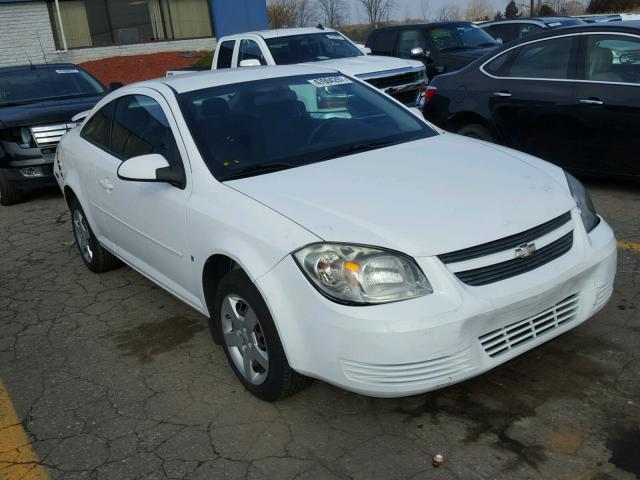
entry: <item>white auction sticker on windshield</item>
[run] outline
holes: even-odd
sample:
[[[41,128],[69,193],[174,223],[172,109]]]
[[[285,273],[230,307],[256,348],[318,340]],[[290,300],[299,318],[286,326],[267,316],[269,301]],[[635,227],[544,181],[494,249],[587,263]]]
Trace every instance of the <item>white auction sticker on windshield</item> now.
[[[326,37],[333,40],[338,40],[342,41],[346,39],[340,35],[331,34],[327,34]]]
[[[66,74],[79,73],[79,70],[75,69],[58,69],[57,68],[56,73],[61,74]]]
[[[350,84],[354,82],[343,76],[331,76],[327,77],[311,79],[307,81],[318,88],[323,88],[337,85]]]

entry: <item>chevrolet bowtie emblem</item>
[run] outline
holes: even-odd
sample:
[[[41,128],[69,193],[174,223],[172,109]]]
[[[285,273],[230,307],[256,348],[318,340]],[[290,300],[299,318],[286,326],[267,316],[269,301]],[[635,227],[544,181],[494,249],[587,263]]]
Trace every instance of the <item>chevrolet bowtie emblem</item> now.
[[[515,258],[527,258],[533,255],[536,251],[536,247],[535,243],[528,243],[518,246],[515,250]]]

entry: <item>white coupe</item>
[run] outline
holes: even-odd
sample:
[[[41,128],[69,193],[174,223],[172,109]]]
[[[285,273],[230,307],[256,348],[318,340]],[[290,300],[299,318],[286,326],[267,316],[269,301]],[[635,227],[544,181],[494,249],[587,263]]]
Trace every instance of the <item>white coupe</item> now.
[[[598,216],[583,185],[559,168],[519,152],[436,130],[416,113],[362,81],[330,69],[310,66],[256,68],[179,76],[130,85],[109,94],[95,106],[82,125],[64,136],[58,149],[54,172],[72,213],[73,230],[82,259],[93,272],[102,272],[124,262],[208,317],[215,342],[221,343],[233,371],[248,390],[264,400],[275,400],[303,388],[310,376],[368,396],[393,397],[429,391],[478,375],[579,325],[604,306],[611,295],[616,268],[616,242],[611,228]]]

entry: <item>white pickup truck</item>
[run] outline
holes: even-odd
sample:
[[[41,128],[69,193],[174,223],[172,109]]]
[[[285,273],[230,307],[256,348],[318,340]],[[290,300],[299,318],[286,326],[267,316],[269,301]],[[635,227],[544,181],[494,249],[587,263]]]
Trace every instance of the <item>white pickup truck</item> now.
[[[313,28],[297,28],[250,32],[219,38],[212,64],[211,70],[266,65],[285,65],[307,63],[314,63],[324,67],[333,68],[341,72],[361,79],[380,89],[407,106],[421,108],[424,103],[424,94],[427,83],[426,69],[422,62],[391,57],[367,55],[371,51],[366,48],[360,48],[350,40],[335,30],[318,26]],[[190,69],[168,71],[167,76],[189,73]]]

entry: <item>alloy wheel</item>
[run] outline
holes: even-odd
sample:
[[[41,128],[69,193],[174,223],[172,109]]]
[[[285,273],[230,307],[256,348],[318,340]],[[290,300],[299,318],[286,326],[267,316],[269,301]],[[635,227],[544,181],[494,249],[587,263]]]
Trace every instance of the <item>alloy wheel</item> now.
[[[239,295],[230,294],[225,297],[221,309],[221,323],[224,340],[228,351],[236,368],[249,383],[260,386],[267,378],[269,367],[269,357],[262,327],[254,309]]]
[[[91,237],[88,225],[82,212],[76,209],[73,213],[73,229],[77,244],[84,259],[87,263],[91,263],[93,259],[93,252],[91,246]]]

